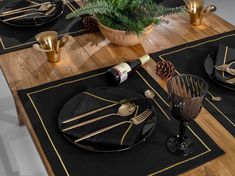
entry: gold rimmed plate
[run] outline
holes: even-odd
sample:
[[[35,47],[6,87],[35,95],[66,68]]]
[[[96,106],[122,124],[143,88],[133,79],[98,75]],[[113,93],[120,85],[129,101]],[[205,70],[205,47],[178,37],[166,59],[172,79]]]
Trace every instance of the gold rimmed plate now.
[[[79,137],[75,133],[82,133],[88,129],[86,127],[78,129],[76,131],[69,133],[65,133],[61,131],[64,129],[64,125],[62,122],[70,117],[74,117],[78,113],[88,111],[84,109],[93,109],[97,105],[98,107],[104,105],[110,104],[110,102],[106,102],[102,103],[103,100],[99,100],[93,99],[92,101],[88,99],[84,99],[83,92],[79,93],[68,101],[64,106],[61,111],[59,117],[59,128],[63,136],[70,142],[74,145],[80,148],[91,151],[98,152],[115,152],[127,150],[132,148],[142,143],[151,135],[155,128],[156,120],[156,114],[154,109],[150,101],[138,93],[136,92],[121,88],[111,88],[105,87],[107,88],[102,88],[96,89],[106,92],[115,96],[121,96],[125,99],[132,101],[138,100],[143,107],[139,108],[140,109],[150,108],[152,111],[152,113],[146,120],[142,125],[140,130],[138,131],[138,135],[134,143],[129,146],[125,145],[121,145],[123,139],[125,141],[125,135],[129,135],[133,133],[136,127],[133,125],[129,125],[123,126],[120,135],[118,133],[118,138],[114,143],[112,140],[112,134],[116,133],[118,130],[110,133],[109,131],[105,132],[106,133],[103,137],[103,140],[106,140],[105,137],[109,137],[110,143],[105,142],[104,144],[102,140],[100,140],[98,135],[93,137],[92,139],[88,139],[77,143],[73,142]],[[112,123],[116,123],[118,122],[128,120],[123,117],[113,116],[115,117],[110,117],[101,121],[95,123],[99,123],[99,127],[94,126],[94,129],[97,130],[104,127],[108,125],[110,118],[114,118],[113,119]],[[96,114],[90,115],[89,119],[90,118],[96,117],[100,115],[104,115],[107,113],[115,112],[119,105],[114,107]],[[139,114],[141,110],[138,112],[134,112],[130,117],[126,117],[129,119],[135,115],[134,113]],[[116,143],[120,140],[120,144]],[[86,118],[81,120],[87,120]],[[111,100],[112,101],[112,97],[110,97]]]

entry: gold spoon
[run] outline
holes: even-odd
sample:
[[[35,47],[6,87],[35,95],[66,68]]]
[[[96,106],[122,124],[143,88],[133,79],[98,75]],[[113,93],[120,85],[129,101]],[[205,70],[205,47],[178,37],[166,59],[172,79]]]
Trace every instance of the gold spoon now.
[[[99,117],[97,117],[93,119],[85,121],[69,127],[62,130],[63,132],[74,129],[75,128],[83,126],[100,120],[110,116],[118,116],[125,117],[130,115],[135,111],[136,107],[136,105],[135,104],[131,102],[127,102],[127,103],[122,104],[118,109],[117,113],[113,113],[104,115]]]
[[[170,118],[166,113],[155,99],[154,96],[155,98],[155,93],[151,90],[146,90],[144,93],[146,98],[148,98],[152,100],[153,100],[153,101],[158,107],[168,120],[170,120]]]
[[[218,96],[214,96],[209,92],[207,93],[211,96],[211,100],[217,102],[222,100],[222,97]]]

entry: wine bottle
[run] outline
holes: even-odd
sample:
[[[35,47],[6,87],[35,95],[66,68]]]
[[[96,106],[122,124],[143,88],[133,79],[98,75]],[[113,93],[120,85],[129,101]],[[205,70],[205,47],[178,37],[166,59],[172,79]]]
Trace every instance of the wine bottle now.
[[[108,84],[112,85],[114,86],[119,84],[123,82],[128,79],[128,78],[131,74],[137,70],[137,68],[146,63],[151,59],[149,55],[145,55],[132,62],[123,62],[113,67],[106,71],[105,76],[107,80]]]

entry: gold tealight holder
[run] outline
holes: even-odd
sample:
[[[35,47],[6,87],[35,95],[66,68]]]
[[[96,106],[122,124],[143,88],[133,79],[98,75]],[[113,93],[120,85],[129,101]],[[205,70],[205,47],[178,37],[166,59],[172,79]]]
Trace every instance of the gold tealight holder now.
[[[190,20],[190,24],[194,26],[198,26],[202,24],[203,16],[204,18],[205,14],[208,14],[212,12],[216,11],[216,6],[212,5],[208,5],[208,6],[204,8],[204,0],[187,0],[185,1],[187,10],[189,14]]]
[[[47,32],[43,32],[36,35],[35,38],[38,42],[38,44],[34,44],[33,47],[35,49],[46,54],[48,62],[55,63],[60,61],[61,57],[61,51],[64,46],[68,41],[68,37],[69,36],[65,35],[59,40],[58,39],[58,33],[55,31],[45,31]]]

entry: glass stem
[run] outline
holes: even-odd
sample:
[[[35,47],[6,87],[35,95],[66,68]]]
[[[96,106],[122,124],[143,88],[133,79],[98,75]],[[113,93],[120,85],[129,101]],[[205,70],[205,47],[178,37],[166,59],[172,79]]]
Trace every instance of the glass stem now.
[[[178,141],[181,145],[183,143],[185,136],[186,128],[188,124],[188,122],[181,121],[180,124],[179,139],[179,141]]]

